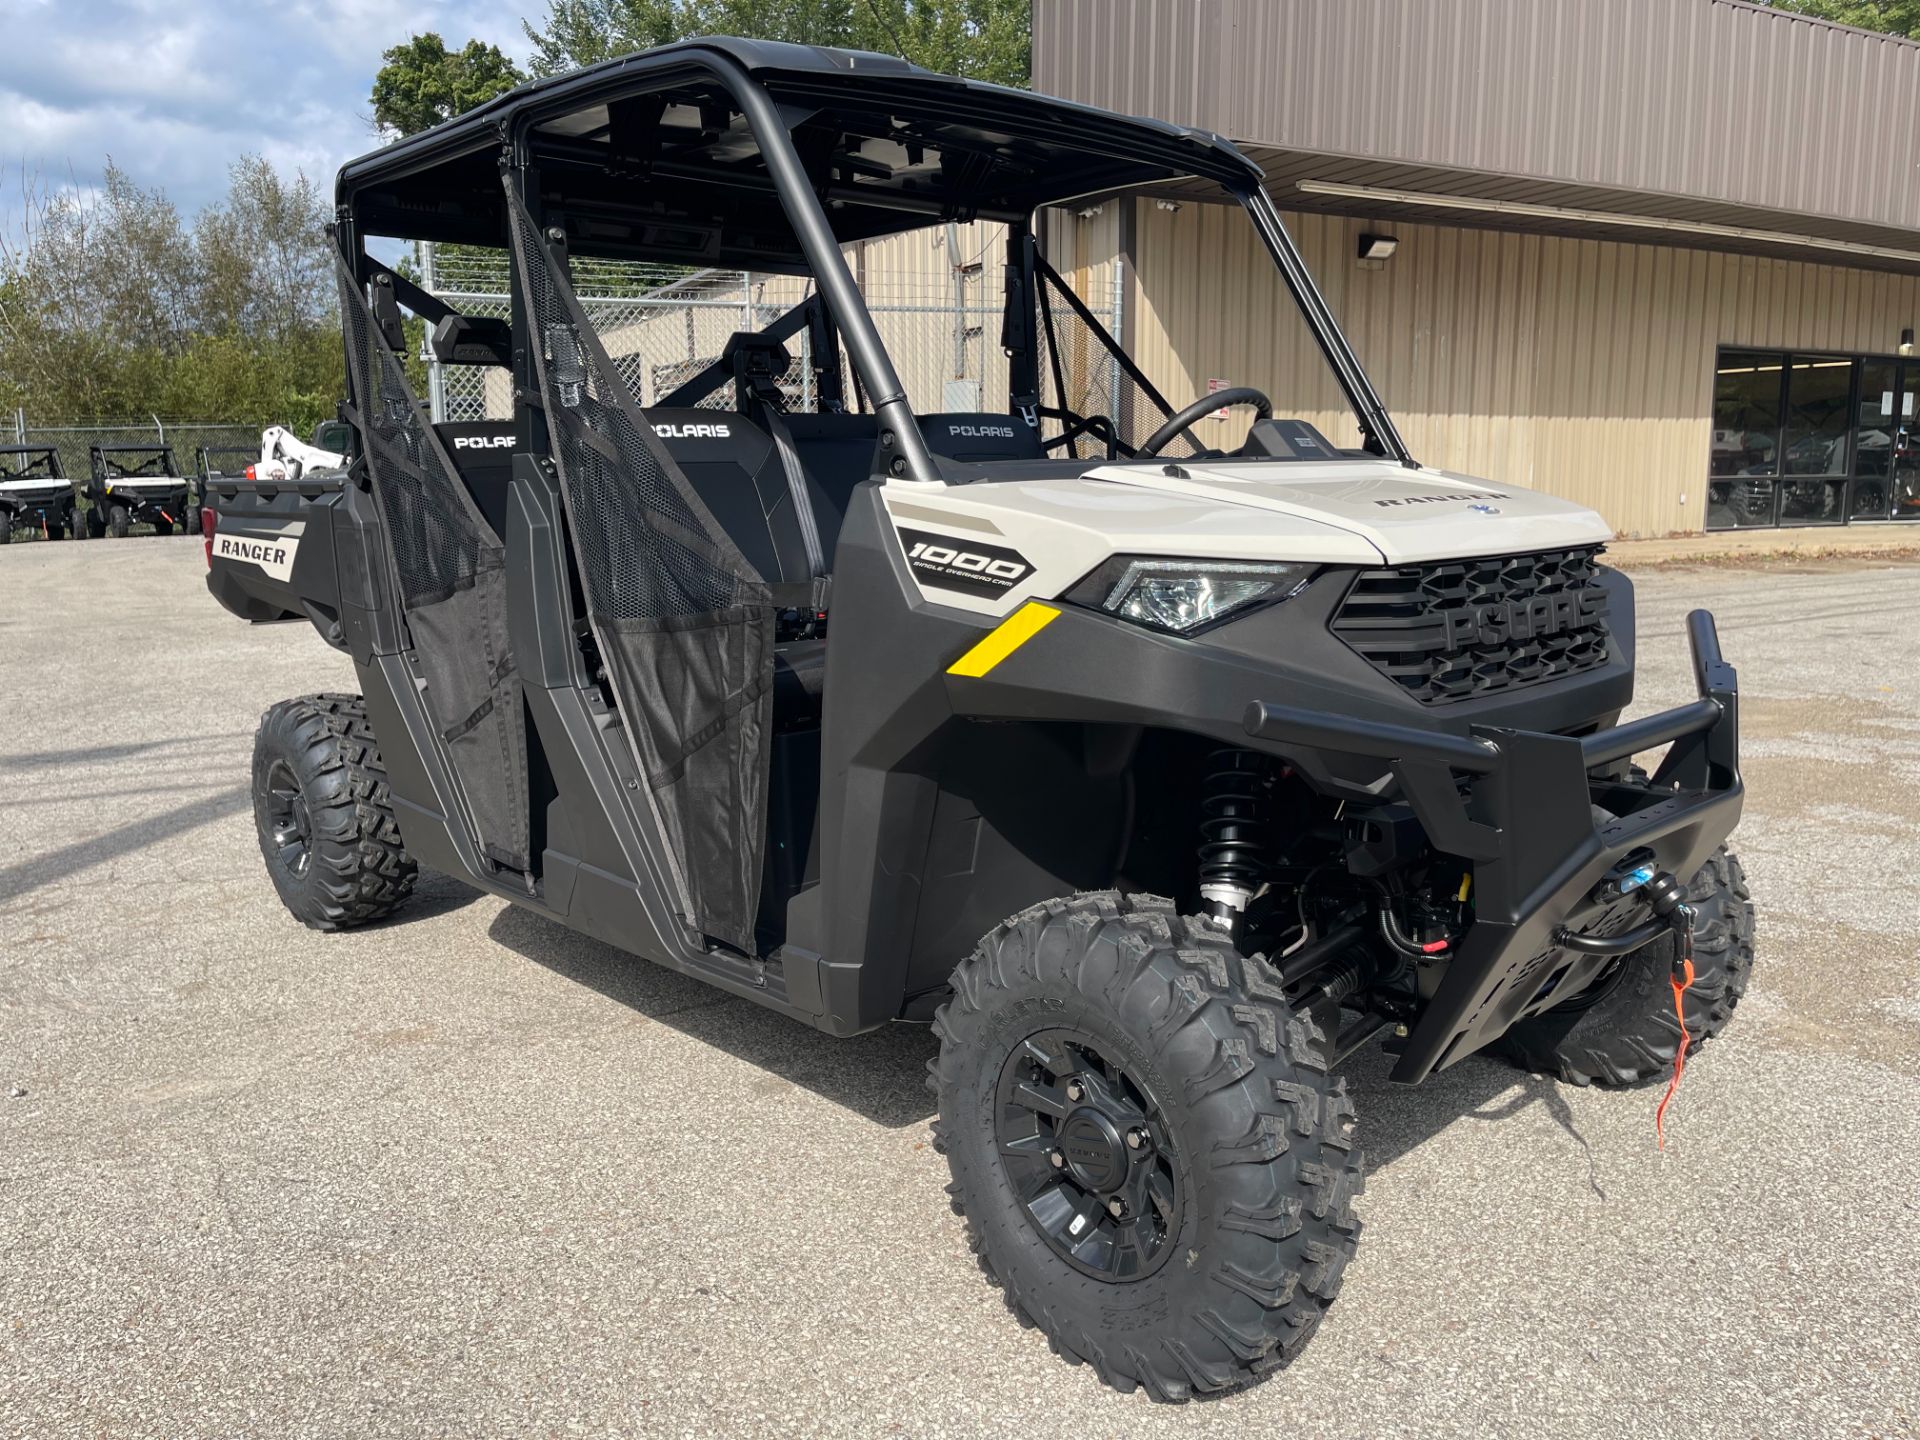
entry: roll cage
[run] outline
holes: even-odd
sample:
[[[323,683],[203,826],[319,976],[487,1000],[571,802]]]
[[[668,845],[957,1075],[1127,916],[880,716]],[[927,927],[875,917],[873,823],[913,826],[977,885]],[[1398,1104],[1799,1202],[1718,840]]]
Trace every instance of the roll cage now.
[[[1216,136],[931,74],[884,56],[703,39],[537,83],[341,171],[335,230],[355,442],[349,506],[365,494],[383,537],[367,583],[384,598],[356,656],[383,733],[408,732],[430,780],[408,843],[423,856],[536,905],[560,895],[557,908],[656,957],[697,967],[791,961],[789,1002],[837,1027],[891,1018],[909,982],[899,913],[861,937],[822,938],[873,875],[890,827],[925,798],[895,775],[891,797],[849,812],[828,773],[893,773],[875,759],[906,699],[885,686],[940,683],[927,661],[969,628],[965,618],[905,615],[890,561],[876,551],[877,478],[927,486],[1085,470],[1082,441],[1128,454],[1134,437],[1065,390],[1060,350],[1101,348],[1162,423],[1172,408],[1041,255],[1035,217],[1066,204],[1207,181],[1251,215],[1373,453],[1411,462],[1243,156]],[[1007,230],[1003,325],[1010,415],[916,413],[843,246],[978,219]],[[632,276],[634,261],[676,266],[674,284],[747,267],[813,287],[770,326],[731,334],[713,363],[636,378],[617,337],[581,300],[583,279]],[[508,318],[465,315],[365,250],[375,235],[483,248],[510,274]],[[407,309],[426,322],[441,362],[489,367],[511,385],[511,420],[438,421],[406,374]],[[976,937],[1008,890],[1086,888],[1053,873],[957,893],[928,925]],[[816,413],[790,412],[784,340],[806,332]],[[823,955],[891,955],[891,960],[833,981],[858,993],[808,999],[833,970]],[[687,405],[732,382],[741,423]],[[888,665],[874,658],[924,626],[948,626]],[[1072,460],[1046,460],[1044,410]],[[946,935],[919,948],[945,957]]]
[[[66,479],[57,448],[49,446],[0,446],[0,481],[24,481],[40,479],[57,482]]]
[[[177,480],[181,478],[173,447],[169,444],[149,445],[94,445],[89,447],[94,482],[103,484],[111,480]]]
[[[506,248],[510,231],[502,178],[567,264],[604,260],[723,266],[808,277],[819,292],[766,329],[777,340],[811,328],[824,408],[842,403],[841,346],[850,364],[855,403],[877,415],[889,476],[930,483],[958,477],[927,449],[909,399],[840,247],[949,221],[994,220],[1008,226],[1005,317],[1000,338],[1009,360],[1008,412],[1057,422],[1048,446],[1077,454],[1081,435],[1104,445],[1109,458],[1133,453],[1114,416],[1078,413],[1061,396],[1056,326],[1081,325],[1163,418],[1171,406],[1041,254],[1033,222],[1042,208],[1118,192],[1211,181],[1248,213],[1355,417],[1367,451],[1411,464],[1407,450],[1261,187],[1261,172],[1229,142],[1207,131],[1121,116],[1018,90],[938,75],[889,56],[765,42],[710,37],[656,49],[525,86],[449,123],[347,165],[339,175],[336,238],[354,277],[364,284],[382,270],[361,248],[370,235]],[[716,362],[665,402],[690,405],[734,377]],[[400,280],[393,293],[432,325],[452,313],[442,301]],[[546,435],[534,409],[516,438],[532,454],[546,453]],[[532,393],[531,360],[522,346],[514,355],[515,394]],[[524,277],[516,275],[514,326],[524,334]],[[399,315],[382,327],[398,342]]]

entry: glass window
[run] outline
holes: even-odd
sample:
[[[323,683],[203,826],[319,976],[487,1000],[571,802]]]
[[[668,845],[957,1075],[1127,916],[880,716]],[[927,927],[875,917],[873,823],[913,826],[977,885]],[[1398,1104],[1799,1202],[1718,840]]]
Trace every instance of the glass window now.
[[[1842,523],[1846,517],[1850,410],[1855,362],[1848,357],[1794,356],[1787,372],[1787,400],[1783,468],[1787,478],[1781,484],[1780,519],[1783,524]]]
[[[1889,509],[1891,465],[1896,436],[1899,429],[1899,366],[1892,361],[1869,360],[1862,364],[1853,441],[1855,479],[1852,490],[1851,513],[1856,518],[1886,518]]]
[[[1707,525],[1711,529],[1775,524],[1775,475],[1779,472],[1782,392],[1787,357],[1773,352],[1723,351],[1716,372]]]
[[[1847,473],[1848,421],[1854,363],[1851,359],[1795,356],[1788,372],[1787,421],[1785,472],[1791,475],[1843,475]]]

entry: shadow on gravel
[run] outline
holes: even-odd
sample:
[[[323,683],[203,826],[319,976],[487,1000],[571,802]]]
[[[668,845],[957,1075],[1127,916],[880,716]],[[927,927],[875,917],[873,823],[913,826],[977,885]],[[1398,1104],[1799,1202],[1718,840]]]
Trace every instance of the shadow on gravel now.
[[[575,932],[528,911],[510,905],[493,920],[489,934],[496,942],[565,978],[587,986],[634,1011],[792,1083],[888,1129],[922,1124],[933,1114],[933,1097],[925,1085],[927,1061],[937,1052],[937,1043],[927,1026],[898,1024],[848,1039],[836,1039],[806,1025]]]
[[[200,747],[212,740],[250,738],[251,731],[225,733],[93,746],[69,750],[20,753],[0,756],[0,771],[53,768],[93,765],[144,755],[152,751],[191,746]]]
[[[18,899],[41,887],[154,844],[177,842],[186,831],[251,809],[250,787],[238,786],[33,857],[0,869],[0,898]]]
[[[929,1027],[903,1024],[840,1040],[517,908],[507,907],[491,922],[490,937],[525,958],[649,1017],[891,1129],[921,1124],[933,1115],[933,1097],[925,1087],[926,1063],[939,1049]],[[1354,1093],[1369,1172],[1380,1172],[1455,1121],[1493,1122],[1538,1103],[1587,1154],[1590,1186],[1605,1198],[1595,1179],[1590,1148],[1576,1127],[1567,1100],[1555,1083],[1491,1059],[1470,1057],[1415,1088],[1395,1085],[1386,1078],[1393,1062],[1376,1048],[1352,1056],[1343,1071]]]
[[[1470,1056],[1413,1088],[1392,1083],[1387,1077],[1394,1060],[1375,1047],[1352,1056],[1344,1070],[1353,1094],[1368,1172],[1380,1172],[1458,1119],[1486,1123],[1505,1120],[1534,1105],[1544,1105],[1550,1118],[1580,1147],[1588,1164],[1588,1187],[1603,1200],[1606,1196],[1599,1184],[1591,1147],[1576,1125],[1567,1097],[1558,1083],[1485,1056]]]
[[[374,929],[401,928],[459,911],[488,896],[453,876],[422,867],[412,894],[398,909],[369,928]]]

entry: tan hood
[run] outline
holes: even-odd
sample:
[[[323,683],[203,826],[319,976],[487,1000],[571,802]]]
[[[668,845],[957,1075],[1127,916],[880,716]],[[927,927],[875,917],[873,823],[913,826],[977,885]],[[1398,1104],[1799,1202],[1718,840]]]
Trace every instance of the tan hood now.
[[[1337,527],[1366,539],[1391,563],[1522,553],[1606,542],[1614,532],[1598,514],[1571,501],[1519,487],[1495,485],[1430,469],[1411,469],[1389,462],[1348,461],[1323,464],[1260,461],[1174,462],[1112,464],[1090,471],[1085,478],[1244,506]]]

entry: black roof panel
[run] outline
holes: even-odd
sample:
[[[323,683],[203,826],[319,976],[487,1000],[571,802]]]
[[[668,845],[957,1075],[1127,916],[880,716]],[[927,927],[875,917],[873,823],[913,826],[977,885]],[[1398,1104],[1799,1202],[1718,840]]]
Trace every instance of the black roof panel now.
[[[538,169],[542,204],[566,218],[576,252],[770,269],[801,269],[797,245],[745,123],[726,103],[742,69],[780,104],[842,242],[914,229],[949,218],[1011,218],[1077,196],[1193,175],[1230,186],[1259,182],[1259,168],[1210,131],[1127,117],[1021,90],[939,75],[888,55],[759,41],[706,37],[620,58],[520,87],[447,123],[350,162],[339,173],[338,198],[352,207],[362,233],[499,245],[506,241],[498,166],[502,145],[516,143]]]

